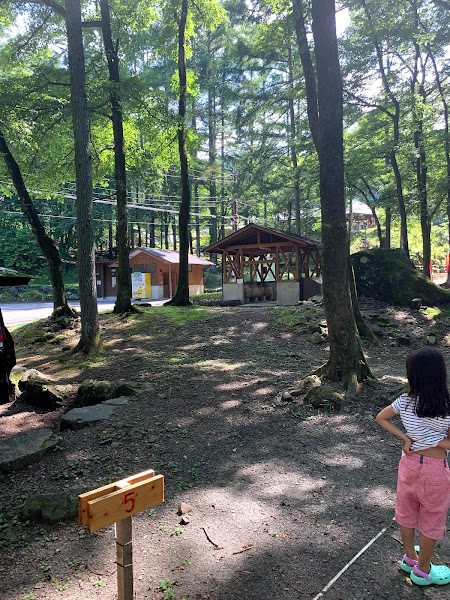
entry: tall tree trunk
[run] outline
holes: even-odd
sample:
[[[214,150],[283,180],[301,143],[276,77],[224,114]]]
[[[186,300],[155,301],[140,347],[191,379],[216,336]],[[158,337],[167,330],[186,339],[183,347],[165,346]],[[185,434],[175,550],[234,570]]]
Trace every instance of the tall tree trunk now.
[[[370,186],[363,176],[361,179],[366,187],[368,192],[373,200],[370,201],[365,191],[359,187],[355,185],[352,186],[359,191],[363,197],[366,203],[370,208],[376,225],[377,231],[377,235],[379,242],[379,247],[383,249],[384,244],[382,232],[381,225],[373,203],[376,199],[374,194]]]
[[[430,278],[431,247],[431,219],[428,208],[427,183],[427,171],[426,154],[423,127],[423,118],[426,101],[425,84],[425,64],[421,56],[420,47],[416,37],[414,44],[415,50],[415,59],[412,79],[411,83],[412,109],[413,121],[415,125],[414,136],[414,143],[416,151],[416,178],[419,201],[422,238],[422,271],[425,276]],[[419,18],[417,4],[414,0],[412,6],[414,11],[416,32],[419,27]],[[419,71],[419,65],[420,63],[421,80],[417,89],[417,83]],[[417,102],[416,93],[421,99]]]
[[[182,306],[190,304],[189,297],[189,277],[188,264],[189,242],[189,222],[191,195],[190,190],[188,161],[186,145],[186,95],[187,91],[185,41],[185,33],[188,10],[188,0],[182,0],[178,32],[178,68],[180,89],[179,106],[179,123],[177,133],[181,175],[181,199],[179,215],[179,242],[180,247],[179,258],[179,276],[177,290],[174,297],[165,305],[173,305]]]
[[[200,223],[199,208],[198,197],[199,189],[199,185],[197,181],[195,181],[194,186],[195,210],[196,214],[195,219],[196,245],[196,254],[199,258],[201,250],[201,236]]]
[[[192,178],[193,182],[193,197],[194,201],[195,223],[195,236],[196,240],[195,249],[196,254],[199,258],[200,254],[200,227],[199,204],[198,191],[199,193],[199,184],[197,179],[195,176]],[[196,134],[197,130],[197,111],[195,98],[193,95],[192,100],[192,105],[191,109],[192,113],[192,120],[191,125],[192,129]],[[197,165],[197,150],[195,150],[194,160],[194,164]],[[191,247],[191,253],[193,253],[193,249]],[[190,239],[192,240],[192,234]],[[192,187],[192,180],[191,185]]]
[[[155,240],[155,224],[153,221],[150,225],[150,247],[154,248],[156,247]]]
[[[290,89],[289,106],[290,143],[291,149],[291,156],[293,172],[294,205],[295,209],[295,232],[297,235],[301,235],[300,204],[300,192],[297,155],[296,148],[296,130],[295,121],[294,100],[293,96],[294,90],[294,79],[292,55],[292,50],[289,44],[288,53],[289,85]]]
[[[309,48],[304,17],[304,11],[303,0],[292,0],[293,10],[294,8],[295,27],[297,42],[300,57],[305,81],[308,120],[314,145],[318,149],[319,142],[318,135],[318,124],[319,118],[318,109],[317,86],[316,76]]]
[[[426,154],[423,137],[423,123],[421,119],[416,123],[418,128],[414,135],[416,151],[416,175],[420,206],[420,214],[422,237],[422,247],[423,251],[422,266],[422,271],[425,276],[430,278],[431,246],[431,220],[428,209],[427,190],[427,175]]]
[[[385,237],[383,247],[387,249],[391,249],[391,211],[390,207],[386,207],[385,210]]]
[[[356,393],[356,382],[373,376],[363,354],[352,305],[349,281],[348,254],[344,190],[343,137],[343,112],[342,81],[340,72],[336,33],[334,0],[312,0],[312,25],[317,71],[317,81],[310,81],[307,90],[314,86],[314,96],[310,100],[311,105],[317,97],[317,109],[312,119],[311,128],[319,157],[322,224],[322,265],[324,306],[329,331],[330,355],[328,362],[319,371],[327,377],[344,382],[351,394]],[[293,0],[296,20],[303,19],[303,4],[301,0]],[[305,38],[299,40],[299,49],[302,61],[308,68],[312,61],[305,60]],[[297,32],[306,29],[296,26]]]
[[[110,222],[108,226],[108,257],[111,261],[113,257],[113,209],[111,204],[110,211],[110,218],[111,218]]]
[[[173,250],[177,251],[177,235],[176,224],[173,220],[172,225],[172,230],[173,246]]]
[[[223,239],[225,236],[225,215],[226,211],[225,204],[225,121],[224,98],[224,93],[223,91],[225,83],[225,70],[223,70],[222,75],[221,105],[221,214],[220,237]]]
[[[365,338],[380,348],[382,344],[367,324],[364,319],[360,311],[356,288],[354,272],[350,254],[348,254],[349,285],[351,298],[357,329],[360,336]]]
[[[111,106],[114,144],[114,155],[115,181],[117,208],[117,226],[116,233],[118,257],[119,262],[117,284],[117,296],[114,308],[114,312],[119,314],[135,310],[131,302],[131,287],[129,257],[130,252],[128,226],[126,171],[123,126],[123,115],[119,67],[118,44],[114,45],[112,39],[109,0],[100,0],[101,18],[101,24],[104,47],[108,65],[110,86],[109,91],[109,97]]]
[[[447,201],[446,206],[448,226],[448,244],[450,249],[450,145],[449,122],[449,113],[445,93],[442,84],[439,72],[434,56],[430,50],[430,56],[433,66],[435,77],[439,92],[439,96],[443,107],[444,115],[444,147],[446,159],[446,172],[447,176],[446,181]],[[450,269],[447,275],[447,280],[444,286],[448,288],[450,287]]]
[[[208,152],[209,170],[210,184],[209,186],[211,222],[210,227],[210,245],[217,242],[218,223],[217,218],[217,190],[215,169],[216,155],[216,146],[215,107],[216,101],[215,94],[215,90],[212,71],[210,62],[208,62],[207,72],[208,88]],[[211,36],[208,31],[208,48],[209,56],[208,60],[211,61]],[[217,264],[217,254],[211,254],[211,261]]]
[[[2,154],[15,188],[21,204],[23,212],[31,227],[34,236],[46,259],[48,264],[52,289],[54,309],[53,314],[58,316],[65,315],[75,315],[76,311],[69,305],[66,298],[62,269],[62,263],[58,249],[54,242],[47,234],[40,220],[34,205],[31,199],[23,179],[20,168],[12,155],[2,132],[0,130],[0,153]]]
[[[404,201],[403,187],[401,173],[397,161],[396,150],[400,141],[400,105],[392,90],[387,76],[385,70],[381,46],[375,33],[373,36],[373,42],[377,57],[380,74],[384,91],[389,98],[394,108],[394,112],[387,110],[383,110],[390,118],[393,125],[393,137],[389,160],[393,170],[396,183],[397,200],[399,209],[400,221],[400,247],[409,254],[409,248],[407,228],[406,208]],[[376,28],[373,25],[372,16],[364,0],[359,1],[364,10],[368,21],[375,32]]]
[[[66,16],[66,25],[68,44],[68,55],[75,156],[76,183],[77,233],[78,268],[81,314],[81,338],[75,350],[85,353],[93,353],[101,347],[101,340],[99,330],[95,269],[95,253],[93,223],[93,199],[92,166],[90,129],[87,97],[85,67],[82,32],[80,0],[65,0]]]

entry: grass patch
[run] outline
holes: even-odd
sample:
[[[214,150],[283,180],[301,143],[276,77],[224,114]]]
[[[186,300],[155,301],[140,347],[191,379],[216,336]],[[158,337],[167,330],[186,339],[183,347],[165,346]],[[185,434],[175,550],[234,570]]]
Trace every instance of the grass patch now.
[[[42,335],[42,329],[43,319],[24,325],[20,326],[16,328],[8,328],[10,331],[15,329],[15,334],[14,339],[15,345],[27,346],[28,345],[33,344],[38,336]]]
[[[201,320],[202,321],[208,321],[217,318],[217,314],[211,311],[208,307],[198,306],[176,307],[166,307],[167,311],[165,315],[170,323],[176,325],[184,325],[193,321]]]
[[[427,315],[431,318],[433,319],[437,317],[441,314],[441,309],[437,307],[428,307],[421,309],[421,312]]]
[[[191,305],[186,307],[168,306],[156,306],[149,310],[137,315],[131,317],[135,322],[136,327],[142,328],[142,326],[153,326],[160,325],[164,323],[168,323],[172,325],[181,326],[194,321],[207,321],[218,318],[218,314],[214,312],[208,307]]]
[[[304,327],[324,318],[324,310],[315,306],[302,305],[298,307],[274,307],[276,317],[273,321],[273,326],[280,328],[295,330],[304,328]]]

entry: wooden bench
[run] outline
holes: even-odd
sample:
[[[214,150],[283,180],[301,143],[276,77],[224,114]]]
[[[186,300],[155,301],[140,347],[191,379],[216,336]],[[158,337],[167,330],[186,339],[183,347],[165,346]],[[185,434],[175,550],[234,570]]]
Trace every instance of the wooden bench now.
[[[254,285],[250,287],[244,288],[245,303],[256,301],[273,300],[274,294],[273,287],[267,287],[260,285]]]

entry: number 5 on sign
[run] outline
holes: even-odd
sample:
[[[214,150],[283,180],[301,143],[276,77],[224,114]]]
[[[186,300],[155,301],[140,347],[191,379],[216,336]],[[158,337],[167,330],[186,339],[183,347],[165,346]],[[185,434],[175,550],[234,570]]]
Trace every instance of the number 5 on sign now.
[[[90,533],[134,515],[164,501],[164,477],[160,475],[155,476],[154,471],[150,470],[132,476],[128,478],[91,491],[79,496],[79,523],[87,525]]]

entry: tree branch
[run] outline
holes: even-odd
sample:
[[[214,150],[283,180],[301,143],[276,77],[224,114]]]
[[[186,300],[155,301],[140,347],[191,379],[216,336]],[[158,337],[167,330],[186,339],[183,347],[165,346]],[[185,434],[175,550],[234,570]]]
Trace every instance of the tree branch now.
[[[450,10],[450,2],[448,2],[445,0],[433,0],[434,3],[441,7],[447,9],[445,10]]]
[[[52,0],[32,0],[37,4],[45,6],[49,8],[56,14],[60,16],[65,19],[66,17],[66,13],[65,8],[56,2]],[[88,28],[95,27],[101,27],[101,20],[90,20],[88,21],[82,21],[82,27]]]
[[[316,76],[308,44],[303,9],[304,9],[302,0],[292,0],[293,9],[295,21],[295,28],[297,39],[297,43],[303,70],[305,81],[305,85],[307,92],[307,112],[312,136],[316,149],[318,149],[319,143],[319,121]]]
[[[347,90],[344,90],[345,95],[346,94],[358,102],[359,104],[369,108],[375,108],[379,110],[387,115],[392,119],[396,116],[392,113],[386,108],[381,105],[374,103],[369,102]]]

